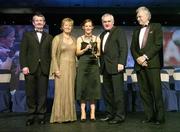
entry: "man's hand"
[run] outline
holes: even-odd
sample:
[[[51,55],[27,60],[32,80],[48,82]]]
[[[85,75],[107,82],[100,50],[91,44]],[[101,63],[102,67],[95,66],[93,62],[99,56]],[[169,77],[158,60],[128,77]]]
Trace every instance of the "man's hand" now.
[[[144,61],[142,64],[143,67],[147,67],[148,66],[147,61]]]
[[[136,60],[139,65],[142,65],[146,60],[147,59],[143,56],[141,56],[136,59]]]
[[[22,71],[24,75],[28,75],[29,73],[29,68],[28,67],[24,67],[22,70]]]
[[[119,72],[123,70],[124,70],[124,65],[120,64],[118,64],[118,72]]]

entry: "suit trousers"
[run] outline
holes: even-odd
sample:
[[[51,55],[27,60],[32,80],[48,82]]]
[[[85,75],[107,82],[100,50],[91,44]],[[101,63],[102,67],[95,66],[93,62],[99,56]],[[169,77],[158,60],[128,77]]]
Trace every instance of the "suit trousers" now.
[[[31,74],[30,72],[29,74],[25,76],[26,96],[26,100],[28,108],[28,114],[29,118],[34,118],[35,114],[38,114],[38,116],[41,120],[42,119],[46,116],[45,115],[47,108],[47,101],[46,103],[47,95],[48,84],[49,76],[42,73],[40,63],[35,73]]]
[[[144,108],[145,115],[148,120],[156,120],[164,122],[162,121],[166,120],[164,119],[165,115],[165,111],[163,101],[162,92],[160,76],[160,69],[143,69],[137,72],[137,76],[140,87],[140,94]]]
[[[106,111],[107,115],[112,117],[117,118],[125,119],[125,114],[124,97],[124,89],[123,76],[123,72],[121,72],[117,74],[111,74],[107,73],[106,69],[104,69],[103,74],[103,90],[102,88],[103,97],[105,101]]]

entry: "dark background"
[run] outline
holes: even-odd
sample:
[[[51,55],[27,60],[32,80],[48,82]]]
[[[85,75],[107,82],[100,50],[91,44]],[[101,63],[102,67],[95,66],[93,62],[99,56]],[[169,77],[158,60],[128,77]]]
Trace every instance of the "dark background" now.
[[[180,0],[170,0],[172,1],[166,0],[0,0],[0,25],[7,24],[13,25],[18,25],[22,24],[27,25],[31,24],[31,19],[34,12],[40,11],[45,15],[47,23],[50,27],[50,33],[54,35],[59,32],[60,22],[64,17],[71,17],[75,22],[75,26],[79,26],[84,19],[90,18],[94,21],[95,25],[101,25],[101,17],[104,13],[108,12],[113,14],[115,18],[115,25],[133,26],[137,25],[135,14],[135,10],[140,6],[147,6],[150,10],[152,14],[152,22],[160,22],[164,26],[180,26]]]
[[[83,20],[88,18],[92,19],[95,25],[95,28],[101,26],[101,16],[105,13],[113,13],[115,20],[115,25],[120,26],[125,26],[123,27],[132,26],[133,27],[137,26],[136,15],[136,9],[140,6],[145,6],[149,8],[152,14],[151,22],[157,22],[161,23],[164,28],[165,36],[167,33],[172,34],[175,30],[179,30],[180,24],[180,0],[0,0],[0,25],[31,25],[32,15],[36,12],[40,12],[44,14],[46,18],[46,22],[49,28],[49,33],[54,36],[60,33],[60,23],[63,18],[68,17],[72,18],[75,22],[75,26],[80,26]],[[128,38],[131,39],[131,37]]]

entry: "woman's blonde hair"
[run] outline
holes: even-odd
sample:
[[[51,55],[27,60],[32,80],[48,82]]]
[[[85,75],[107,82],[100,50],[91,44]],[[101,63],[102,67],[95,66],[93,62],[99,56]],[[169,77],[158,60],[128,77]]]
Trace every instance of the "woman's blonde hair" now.
[[[62,28],[65,23],[66,22],[70,23],[72,27],[74,24],[74,20],[70,18],[64,18],[61,22],[61,30]]]

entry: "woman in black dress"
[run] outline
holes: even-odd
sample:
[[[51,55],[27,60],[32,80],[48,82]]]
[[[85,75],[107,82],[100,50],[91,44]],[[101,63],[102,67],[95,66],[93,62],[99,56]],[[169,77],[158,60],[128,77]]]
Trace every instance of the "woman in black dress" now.
[[[98,57],[100,54],[100,38],[92,34],[93,28],[94,28],[92,20],[88,19],[86,19],[83,23],[82,28],[84,31],[84,35],[78,37],[77,42],[77,52],[76,52],[79,59],[77,75],[76,90],[76,99],[81,101],[81,121],[86,121],[86,109],[85,111],[87,101],[91,102],[90,103],[90,119],[91,121],[95,121],[95,106],[96,100],[100,99],[100,86],[101,88],[100,82],[100,78],[98,61]]]

